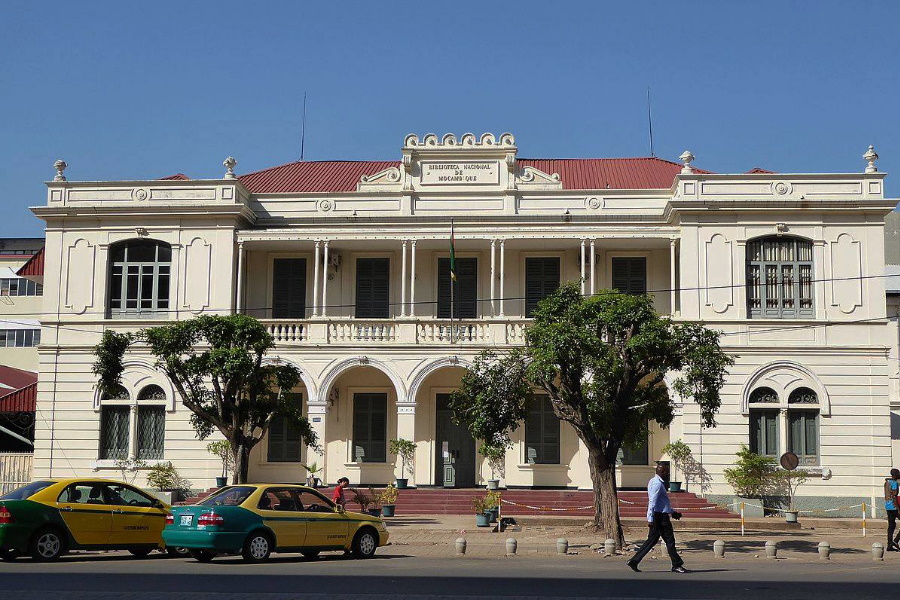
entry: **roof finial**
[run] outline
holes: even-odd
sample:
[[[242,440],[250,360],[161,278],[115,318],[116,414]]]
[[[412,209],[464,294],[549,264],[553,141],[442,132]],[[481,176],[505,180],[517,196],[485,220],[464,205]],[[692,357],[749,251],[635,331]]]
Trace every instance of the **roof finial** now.
[[[875,161],[878,160],[879,156],[875,151],[873,145],[869,145],[868,149],[862,157],[869,163],[865,169],[865,173],[873,173],[877,172],[877,168],[875,165]]]
[[[53,165],[57,172],[54,177],[54,181],[67,181],[67,180],[64,174],[64,171],[68,166],[66,162],[60,159],[59,159],[54,162],[54,165]]]
[[[235,158],[229,155],[223,162],[223,167],[224,165],[227,169],[223,179],[236,179],[236,176],[234,172],[234,167],[236,166],[237,162]]]
[[[690,174],[694,172],[690,164],[695,158],[693,154],[689,150],[685,150],[678,158],[683,162],[683,166],[680,173],[686,174]]]

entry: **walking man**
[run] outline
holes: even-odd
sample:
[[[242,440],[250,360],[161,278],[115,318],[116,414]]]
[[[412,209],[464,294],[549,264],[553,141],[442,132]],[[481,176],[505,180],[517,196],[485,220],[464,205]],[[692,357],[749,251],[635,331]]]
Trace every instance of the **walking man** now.
[[[897,480],[900,480],[900,470],[895,468],[890,470],[890,478],[885,480],[884,491],[885,506],[888,522],[886,551],[900,551],[898,544],[900,541],[900,533],[894,538],[894,534],[896,527],[896,522],[898,515],[898,491],[900,487]]]
[[[670,517],[679,520],[682,514],[672,509],[667,493],[666,488],[670,473],[668,464],[658,464],[656,468],[656,474],[650,481],[648,485],[648,504],[647,517],[649,529],[649,534],[646,541],[634,557],[626,563],[634,572],[641,572],[638,566],[641,561],[662,538],[666,545],[672,564],[672,572],[681,573],[691,572],[683,567],[683,561],[677,552],[673,528]]]

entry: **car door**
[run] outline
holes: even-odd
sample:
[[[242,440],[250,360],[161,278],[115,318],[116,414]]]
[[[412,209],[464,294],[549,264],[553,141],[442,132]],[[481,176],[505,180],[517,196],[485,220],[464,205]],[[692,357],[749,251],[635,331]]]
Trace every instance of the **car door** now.
[[[276,537],[276,547],[281,548],[296,548],[301,546],[306,536],[307,525],[304,513],[299,510],[294,496],[289,488],[283,487],[269,487],[261,494],[257,509],[265,525],[273,531]]]
[[[75,482],[65,487],[57,499],[57,507],[63,520],[76,543],[81,546],[103,546],[109,543],[112,524],[112,518],[111,507],[105,503],[103,492],[103,484],[96,482]]]
[[[334,504],[319,493],[308,489],[296,489],[297,500],[308,520],[306,538],[303,545],[316,548],[343,547],[346,543],[349,532],[349,519],[346,514],[336,512]]]
[[[107,499],[110,505],[112,517],[110,540],[110,545],[132,545],[161,544],[161,532],[165,526],[166,511],[160,508],[158,501],[146,494],[126,484],[112,483],[106,486]]]

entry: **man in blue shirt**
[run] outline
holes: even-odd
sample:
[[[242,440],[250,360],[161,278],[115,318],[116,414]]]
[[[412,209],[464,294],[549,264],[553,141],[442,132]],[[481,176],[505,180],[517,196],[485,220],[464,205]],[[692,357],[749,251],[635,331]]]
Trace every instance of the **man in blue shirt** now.
[[[689,573],[683,566],[683,561],[677,552],[673,528],[669,517],[679,520],[682,514],[673,510],[667,494],[666,488],[670,473],[668,464],[658,464],[656,468],[656,474],[650,481],[648,485],[648,504],[647,517],[649,529],[648,538],[633,558],[626,563],[634,572],[640,572],[638,565],[645,556],[662,538],[666,545],[672,564],[672,571],[678,573]]]
[[[895,539],[894,534],[896,527],[896,522],[898,515],[898,490],[900,490],[898,483],[900,479],[900,470],[895,468],[890,471],[891,477],[885,481],[884,489],[885,505],[888,520],[887,539],[887,551],[900,551],[898,544],[900,541],[900,533]]]

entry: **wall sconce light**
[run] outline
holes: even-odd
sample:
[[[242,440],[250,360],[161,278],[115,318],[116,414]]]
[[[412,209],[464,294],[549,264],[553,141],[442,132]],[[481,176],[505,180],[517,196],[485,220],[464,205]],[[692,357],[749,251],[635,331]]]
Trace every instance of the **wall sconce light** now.
[[[566,210],[563,215],[562,220],[565,222],[570,222],[571,220],[571,214],[568,208]]]
[[[789,230],[788,229],[787,224],[782,222],[780,223],[776,223],[775,227],[776,233],[776,235],[780,236]]]

